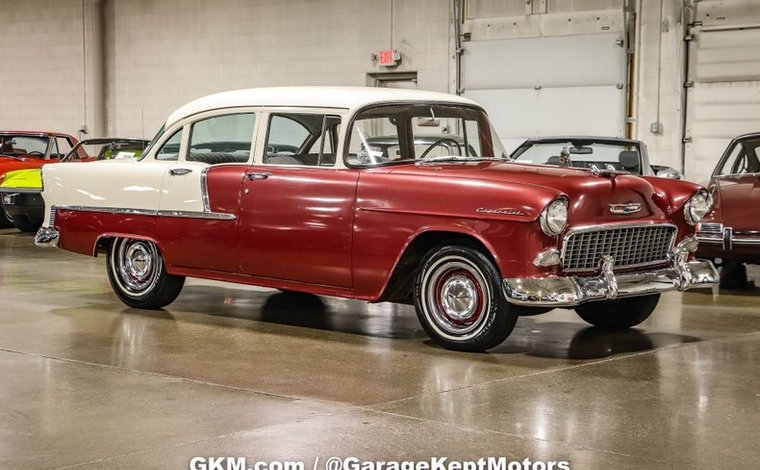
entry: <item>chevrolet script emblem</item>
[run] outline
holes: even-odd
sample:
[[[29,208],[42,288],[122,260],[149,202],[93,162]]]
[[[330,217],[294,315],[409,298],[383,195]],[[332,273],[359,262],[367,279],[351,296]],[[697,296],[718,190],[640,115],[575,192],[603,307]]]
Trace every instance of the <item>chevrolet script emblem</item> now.
[[[611,213],[616,214],[630,214],[638,212],[641,210],[641,204],[637,203],[627,203],[623,204],[609,204],[609,209]]]

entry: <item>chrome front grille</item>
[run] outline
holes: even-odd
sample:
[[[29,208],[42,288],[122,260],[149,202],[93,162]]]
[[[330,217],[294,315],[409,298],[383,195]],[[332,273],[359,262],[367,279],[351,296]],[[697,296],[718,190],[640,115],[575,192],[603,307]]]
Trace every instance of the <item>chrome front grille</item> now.
[[[672,225],[630,225],[605,228],[582,229],[569,232],[565,238],[563,252],[563,267],[566,272],[591,271],[599,269],[601,257],[606,255],[611,256],[615,261],[614,268],[621,268],[642,266],[661,263],[667,260],[669,252],[672,246],[676,228]]]

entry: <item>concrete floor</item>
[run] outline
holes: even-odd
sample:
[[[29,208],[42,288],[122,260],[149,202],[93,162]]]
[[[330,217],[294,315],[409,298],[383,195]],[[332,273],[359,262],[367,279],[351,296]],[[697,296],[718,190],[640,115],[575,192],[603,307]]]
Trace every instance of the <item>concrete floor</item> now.
[[[489,354],[463,354],[439,349],[428,342],[411,308],[384,304],[377,305],[191,280],[178,300],[163,312],[126,309],[110,291],[102,260],[32,247],[31,237],[7,229],[0,231],[0,468],[186,468],[193,456],[243,456],[260,459],[304,459],[309,470],[314,458],[358,456],[367,459],[504,456],[518,460],[570,460],[574,469],[631,468],[757,468],[760,464],[760,289],[732,293],[713,291],[665,294],[654,316],[640,328],[614,333],[591,329],[567,309],[521,320],[509,340]]]

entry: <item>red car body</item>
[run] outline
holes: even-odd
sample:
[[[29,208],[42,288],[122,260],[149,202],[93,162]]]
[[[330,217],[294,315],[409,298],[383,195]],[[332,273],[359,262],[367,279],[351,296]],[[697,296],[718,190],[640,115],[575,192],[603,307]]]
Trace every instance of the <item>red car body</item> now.
[[[713,172],[709,187],[714,200],[713,210],[698,227],[697,237],[700,242],[699,256],[704,257],[760,264],[760,160],[757,156],[760,152],[760,132],[738,136],[728,146]]]

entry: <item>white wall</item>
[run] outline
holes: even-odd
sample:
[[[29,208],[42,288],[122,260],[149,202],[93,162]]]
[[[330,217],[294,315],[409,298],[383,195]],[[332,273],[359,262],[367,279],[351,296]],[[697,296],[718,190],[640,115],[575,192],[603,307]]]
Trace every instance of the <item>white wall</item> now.
[[[646,142],[652,163],[666,165],[682,170],[681,158],[682,120],[683,66],[684,55],[682,38],[684,30],[681,20],[681,0],[663,0],[662,17],[660,15],[660,0],[640,0],[639,11],[640,31],[636,46],[636,83],[635,138]],[[657,134],[650,132],[650,124],[657,121],[658,98],[659,100],[659,120],[662,125],[662,132]]]
[[[123,135],[151,135],[172,110],[190,100],[209,93],[238,88],[284,85],[367,85],[367,72],[383,71],[370,60],[370,54],[392,47],[402,51],[403,61],[396,71],[418,71],[419,88],[447,92],[449,75],[449,2],[445,0],[262,0],[121,0],[108,2],[107,19],[108,133]]]
[[[92,90],[85,90],[85,76],[91,76],[92,57],[88,57],[86,67],[83,54],[89,54],[91,50],[83,51],[83,41],[90,40],[91,30],[88,23],[83,36],[82,0],[34,0],[22,2],[4,2],[1,14],[2,22],[0,33],[0,129],[52,130],[76,134],[78,127],[91,122],[92,111],[85,121],[85,96]],[[93,6],[88,0],[85,5],[88,10]]]

